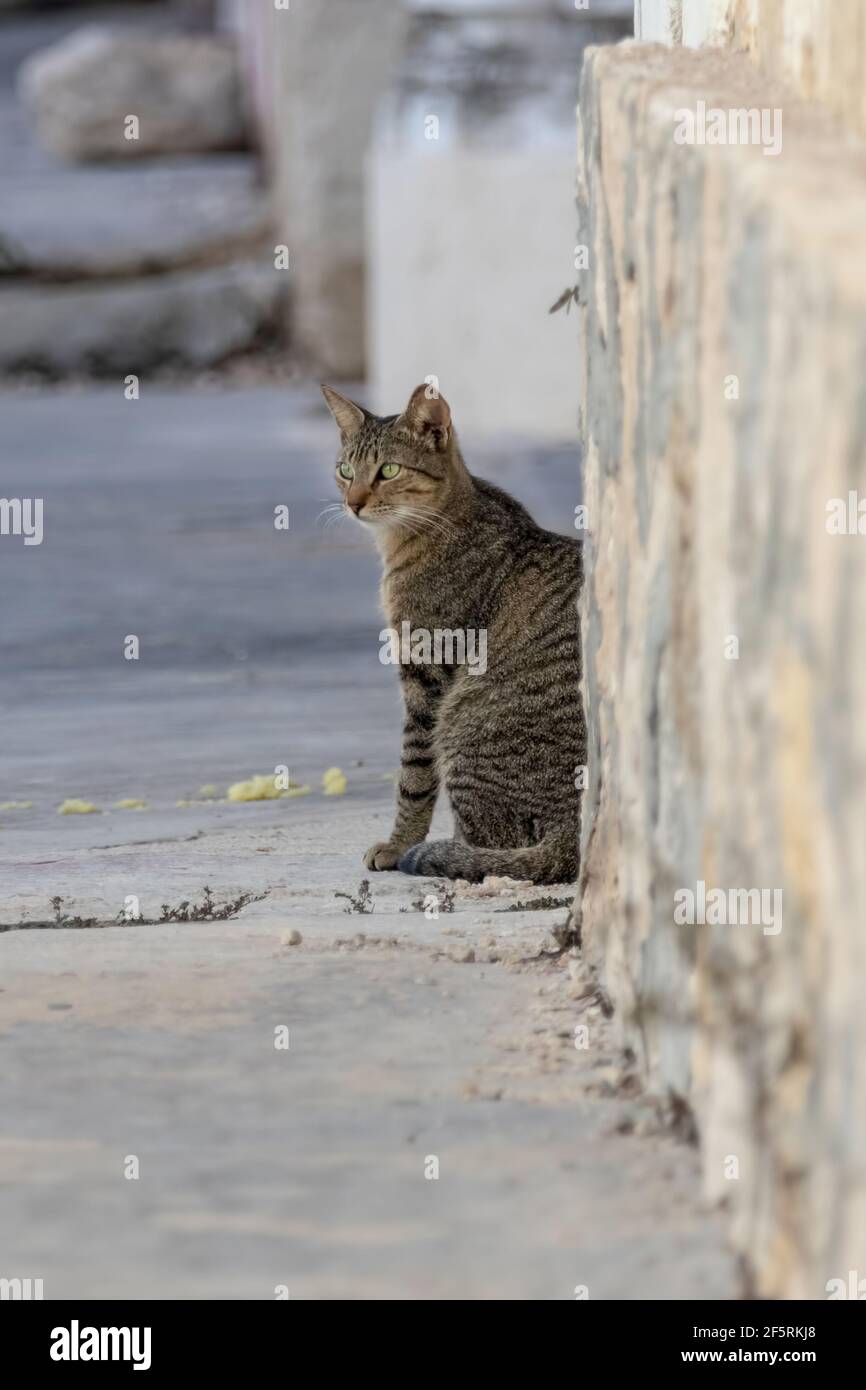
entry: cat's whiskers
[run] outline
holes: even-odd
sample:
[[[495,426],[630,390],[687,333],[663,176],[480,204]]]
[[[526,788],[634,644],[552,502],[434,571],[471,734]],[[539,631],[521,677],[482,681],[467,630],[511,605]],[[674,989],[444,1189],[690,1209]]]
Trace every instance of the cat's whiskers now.
[[[416,503],[401,504],[405,509],[418,515],[437,521],[444,527],[451,530],[457,530],[450,518],[437,508],[430,507],[422,503],[414,502]]]
[[[316,519],[316,526],[322,520],[321,530],[323,534],[337,521],[346,514],[343,502],[332,502],[319,513]]]
[[[422,506],[401,504],[395,509],[398,518],[407,524],[414,521],[421,529],[413,532],[420,535],[424,530],[429,531],[441,538],[448,539],[456,532],[456,527],[440,513]]]

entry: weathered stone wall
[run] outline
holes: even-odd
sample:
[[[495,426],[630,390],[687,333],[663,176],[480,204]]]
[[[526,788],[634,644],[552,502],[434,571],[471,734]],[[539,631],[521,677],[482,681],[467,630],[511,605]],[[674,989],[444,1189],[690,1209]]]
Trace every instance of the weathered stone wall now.
[[[863,266],[866,189],[864,152],[814,109],[771,87],[766,76],[739,54],[632,44],[592,51],[583,72],[579,116],[580,239],[590,250],[583,276],[585,492],[589,510],[586,587],[582,599],[586,704],[592,741],[583,833],[582,929],[585,948],[654,1089],[690,1104],[699,1130],[707,1193],[726,1203],[751,1288],[767,1296],[826,1298],[827,1280],[866,1273],[866,1044],[864,904],[866,900],[866,534],[830,534],[828,502],[866,494],[866,277]],[[702,101],[721,108],[780,107],[784,115],[783,153],[771,158],[759,146],[675,144],[676,112]],[[701,881],[709,888],[783,890],[781,925],[677,925],[674,894]]]
[[[803,97],[822,101],[857,132],[866,133],[866,0],[635,0],[635,35],[642,39],[698,47],[713,44],[746,52],[771,75],[786,79]]]

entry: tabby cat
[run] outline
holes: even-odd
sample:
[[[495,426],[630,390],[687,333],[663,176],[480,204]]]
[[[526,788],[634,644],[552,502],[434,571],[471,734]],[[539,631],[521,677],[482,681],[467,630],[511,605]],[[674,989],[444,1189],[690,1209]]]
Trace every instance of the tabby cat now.
[[[549,884],[577,878],[580,804],[576,772],[586,761],[586,733],[578,686],[580,656],[576,599],[582,579],[580,542],[540,529],[522,505],[498,487],[469,473],[463,460],[446,401],[427,386],[418,386],[401,416],[377,417],[325,385],[323,393],[341,434],[336,476],[346,509],[371,529],[383,561],[381,598],[392,632],[486,634],[486,668],[434,659],[419,646],[410,661],[405,647],[399,666],[405,714],[395,825],[388,840],[371,846],[365,857],[367,868],[478,881],[492,873]],[[446,789],[456,822],[453,840],[426,841],[440,784]]]

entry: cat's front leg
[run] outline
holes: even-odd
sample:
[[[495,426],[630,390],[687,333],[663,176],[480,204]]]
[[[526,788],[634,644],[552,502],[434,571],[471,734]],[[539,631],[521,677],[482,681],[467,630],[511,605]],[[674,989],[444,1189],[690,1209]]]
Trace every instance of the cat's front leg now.
[[[442,688],[439,671],[429,666],[402,665],[400,671],[406,716],[404,726],[395,823],[390,839],[373,845],[364,856],[366,868],[373,870],[394,870],[404,852],[425,839],[430,827],[439,784],[434,744],[437,705]]]

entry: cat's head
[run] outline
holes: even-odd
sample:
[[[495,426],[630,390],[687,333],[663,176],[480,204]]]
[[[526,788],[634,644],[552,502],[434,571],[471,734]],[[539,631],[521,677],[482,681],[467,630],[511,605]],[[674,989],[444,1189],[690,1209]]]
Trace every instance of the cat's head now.
[[[336,463],[336,481],[346,507],[359,521],[376,525],[403,526],[419,532],[433,527],[454,491],[458,473],[466,476],[453,436],[450,407],[430,386],[421,385],[414,390],[404,411],[399,416],[377,417],[324,384],[321,389],[340,432],[340,449]]]

